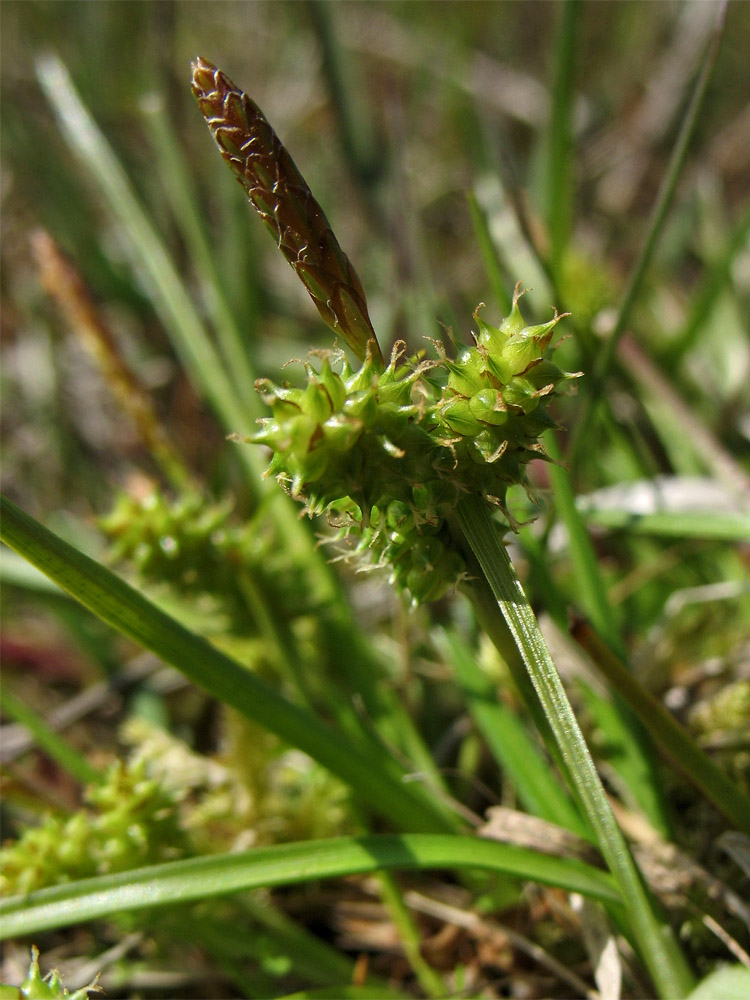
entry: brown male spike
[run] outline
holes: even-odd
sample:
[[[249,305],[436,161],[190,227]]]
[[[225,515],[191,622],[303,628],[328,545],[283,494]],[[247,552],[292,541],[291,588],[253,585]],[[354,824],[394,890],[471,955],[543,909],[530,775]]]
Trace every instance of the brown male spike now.
[[[364,359],[369,341],[376,356],[383,358],[369,317],[362,285],[350,261],[341,248],[324,213],[289,154],[257,105],[219,69],[199,56],[193,64],[192,90],[223,157],[230,166],[265,224],[275,237],[279,248],[301,279],[323,319],[334,332],[339,333],[357,356]]]

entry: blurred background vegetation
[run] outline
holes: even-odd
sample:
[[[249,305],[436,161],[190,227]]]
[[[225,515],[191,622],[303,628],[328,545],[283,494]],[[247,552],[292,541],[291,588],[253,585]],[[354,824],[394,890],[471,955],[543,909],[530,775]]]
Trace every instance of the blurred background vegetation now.
[[[376,331],[385,351],[399,337],[421,350],[426,336],[468,343],[472,312],[482,300],[489,323],[503,316],[515,281],[529,288],[527,311],[536,322],[549,319],[551,304],[572,313],[556,361],[590,377],[639,252],[712,29],[714,3],[371,2],[339,3],[3,2],[2,7],[2,415],[4,492],[29,512],[91,554],[102,556],[111,544],[97,525],[122,496],[143,496],[162,472],[87,345],[43,290],[31,235],[44,228],[70,257],[182,461],[207,498],[232,500],[215,522],[238,532],[253,507],[229,432],[251,433],[258,410],[254,386],[246,384],[247,422],[223,428],[182,367],[155,307],[148,273],[134,265],[119,223],[64,141],[37,80],[34,61],[50,52],[59,56],[130,179],[208,327],[212,325],[211,282],[216,279],[235,319],[252,372],[277,378],[283,363],[332,342],[293,272],[283,262],[218,155],[189,90],[190,60],[198,53],[218,65],[259,104],[294,157],[363,281]],[[750,611],[748,539],[730,519],[746,510],[750,479],[750,120],[747,79],[750,21],[740,3],[730,5],[722,46],[667,223],[571,471],[582,510],[591,510],[596,551],[632,660],[645,680],[743,782],[750,767]],[[226,726],[198,693],[140,684],[136,652],[5,557],[5,681],[46,714],[129,663],[126,698],[71,730],[73,739],[99,764],[125,753],[111,722],[144,717],[177,735],[205,762],[224,745]],[[489,781],[478,746],[461,735],[462,707],[434,682],[446,674],[429,636],[434,620],[463,623],[468,613],[459,601],[409,615],[381,582],[343,572],[349,598],[440,764]],[[560,623],[581,596],[552,504],[536,535],[524,531],[517,560],[534,601]],[[72,812],[80,803],[80,790],[42,757],[24,753],[7,766],[7,837],[51,809]],[[339,790],[318,773],[298,814],[280,803],[279,785],[265,802],[282,829],[267,839],[317,835],[349,829]],[[678,841],[704,861],[718,828],[680,786],[670,787]],[[350,914],[319,896],[308,911],[299,897],[290,907],[310,925],[356,954],[361,943]],[[216,278],[209,278],[186,233],[170,151],[186,170],[212,252]],[[196,631],[225,632],[240,643],[229,607],[195,600],[186,614]],[[161,995],[155,977],[132,966],[108,995]],[[645,530],[634,522],[644,509],[643,481],[659,486],[661,522]],[[271,954],[259,954],[256,995],[284,980]],[[137,542],[116,552],[121,571],[135,580],[146,559]],[[201,997],[215,970],[201,966],[196,981],[163,987]],[[222,952],[221,995],[234,996],[242,977]],[[170,936],[166,917],[152,945],[133,945],[146,964]],[[575,429],[580,396],[559,403],[560,423]],[[213,819],[218,843],[232,843],[224,805]],[[572,99],[560,108],[560,75],[568,57]],[[78,951],[59,936],[62,953],[102,950],[102,941],[78,940]],[[533,483],[548,500],[548,467],[534,463]],[[494,955],[497,980],[520,971]],[[330,812],[322,823],[313,806],[317,794]],[[233,774],[223,793],[237,796]]]
[[[50,49],[61,56],[95,119],[111,142],[191,286],[201,281],[185,251],[165,194],[169,179],[155,162],[152,134],[155,103],[165,109],[205,209],[220,275],[257,372],[329,340],[300,286],[248,213],[243,196],[215,155],[188,88],[190,60],[197,52],[217,63],[259,103],[297,161],[363,279],[378,335],[385,345],[404,335],[415,348],[448,325],[463,343],[477,302],[488,302],[488,320],[499,314],[473,230],[466,194],[474,193],[501,248],[507,289],[521,279],[541,316],[550,303],[571,311],[578,339],[565,350],[580,362],[589,359],[639,248],[711,25],[711,4],[585,3],[579,17],[575,54],[575,151],[561,168],[572,195],[564,224],[573,235],[571,250],[553,290],[517,231],[516,200],[542,254],[547,249],[545,146],[561,6],[547,3],[187,4],[4,3],[3,7],[4,333],[36,377],[19,382],[6,423],[6,486],[36,512],[52,509],[73,483],[78,504],[90,499],[96,512],[109,487],[91,451],[113,472],[129,432],[96,388],[96,376],[43,306],[27,235],[36,226],[45,226],[70,255],[132,351],[197,466],[215,466],[217,440],[208,426],[191,424],[202,417],[174,369],[152,309],[123,258],[117,235],[60,138],[35,80],[33,60]],[[742,84],[748,28],[739,6],[730,8],[728,29],[672,216],[638,310],[638,343],[660,357],[679,339],[706,277],[747,215],[747,90]],[[679,387],[690,395],[690,407],[739,449],[747,437],[731,418],[743,405],[747,380],[746,299],[727,296],[727,287],[714,296],[711,327],[691,359],[680,344]],[[620,479],[624,470],[605,467],[604,445],[588,449],[580,468],[584,489]],[[616,417],[629,434],[637,432],[621,379]],[[741,254],[726,286],[747,294]],[[674,461],[662,441],[652,464]],[[14,383],[14,366],[6,358],[6,377]],[[26,475],[30,461],[45,475]],[[702,459],[680,455],[699,469]]]

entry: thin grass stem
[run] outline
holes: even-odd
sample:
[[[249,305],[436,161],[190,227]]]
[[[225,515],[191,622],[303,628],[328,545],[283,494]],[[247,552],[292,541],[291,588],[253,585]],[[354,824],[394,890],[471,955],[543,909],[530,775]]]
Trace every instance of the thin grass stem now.
[[[85,755],[78,752],[71,744],[52,729],[45,719],[11,692],[3,685],[0,689],[0,706],[5,714],[14,719],[28,730],[37,746],[82,785],[99,784],[104,780],[101,772],[91,765]]]

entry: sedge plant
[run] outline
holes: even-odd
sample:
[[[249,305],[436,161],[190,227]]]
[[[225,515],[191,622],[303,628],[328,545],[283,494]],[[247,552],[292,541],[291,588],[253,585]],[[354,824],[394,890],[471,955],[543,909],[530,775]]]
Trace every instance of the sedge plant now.
[[[67,137],[129,239],[131,256],[150,283],[156,309],[184,365],[228,430],[239,428],[248,412],[262,413],[258,430],[233,447],[258,512],[252,524],[236,527],[227,504],[207,505],[169,443],[153,433],[157,419],[137,405],[137,386],[117,369],[113,382],[146,431],[144,436],[179,500],[122,498],[101,525],[119,556],[136,566],[143,580],[169,579],[192,612],[161,607],[3,500],[3,540],[120,632],[158,655],[254,726],[240,744],[260,786],[266,735],[305,752],[321,768],[307,776],[307,795],[339,804],[345,787],[355,795],[357,823],[309,824],[305,829],[295,802],[290,844],[264,843],[250,851],[209,852],[186,834],[174,788],[130,772],[98,772],[17,699],[4,697],[3,710],[25,724],[61,768],[93,787],[86,800],[97,809],[47,821],[9,854],[17,869],[16,895],[0,904],[4,936],[34,934],[88,920],[218,899],[230,893],[360,873],[379,873],[381,892],[423,994],[445,996],[447,986],[420,954],[418,932],[389,872],[440,867],[456,870],[478,893],[493,873],[550,884],[599,902],[647,969],[660,996],[687,996],[691,973],[620,832],[571,707],[508,554],[507,540],[518,528],[507,503],[507,490],[519,485],[528,492],[527,463],[553,456],[554,400],[580,373],[566,373],[548,357],[561,316],[530,326],[520,284],[512,295],[492,282],[508,316],[491,326],[487,310],[475,310],[473,345],[453,351],[436,342],[414,357],[398,342],[389,352],[378,342],[362,284],[295,164],[258,107],[218,69],[200,58],[193,67],[193,91],[221,152],[339,343],[302,361],[303,387],[259,378],[257,395],[247,391],[253,374],[216,279],[213,257],[198,224],[185,225],[185,240],[209,275],[218,351],[116,159],[75,94],[60,63],[41,61],[39,76]],[[379,663],[337,599],[337,577],[293,508],[329,519],[339,555],[358,567],[381,569],[412,605],[429,604],[457,590],[466,594],[485,633],[497,648],[568,789],[553,780],[517,719],[504,718],[492,684],[453,632],[444,638],[471,713],[529,810],[578,834],[579,858],[563,858],[466,834],[466,815],[452,801],[404,706],[374,679]],[[613,655],[588,638],[610,684],[652,730],[668,756],[738,829],[750,827],[747,801]],[[357,970],[281,915],[244,897],[242,911],[289,942],[302,967],[306,958],[322,984],[354,982]],[[40,237],[52,294],[99,345],[107,340],[75,276]],[[570,161],[562,147],[550,158],[549,223],[556,250],[547,272],[553,287],[561,273],[570,218],[560,213]],[[229,918],[213,924],[187,917],[179,934],[231,962],[253,949]],[[366,716],[332,683],[309,678],[298,638],[316,617],[328,659],[364,705]],[[567,4],[554,118],[565,132],[576,4]],[[202,596],[221,591],[225,596],[218,643],[193,614]],[[190,198],[173,156],[168,170],[179,216],[189,216]],[[256,661],[237,640],[249,615],[257,626],[262,654]],[[273,982],[232,973],[243,995],[272,995]],[[247,659],[277,668],[294,700],[246,666]],[[161,157],[175,150],[163,115],[153,121]],[[373,987],[342,986],[340,995],[390,995],[384,981]],[[617,653],[623,652],[605,615],[594,622]],[[274,525],[269,541],[258,543],[261,518]],[[267,477],[260,480],[265,448],[272,452]],[[400,834],[372,834],[382,820]],[[267,796],[278,822],[282,796]],[[577,513],[560,511],[572,530]],[[608,872],[596,866],[599,848]],[[322,701],[329,722],[315,712]]]
[[[554,749],[622,894],[631,933],[662,995],[683,995],[690,987],[691,975],[671,931],[649,895],[617,825],[574,714],[502,540],[502,532],[514,526],[504,501],[509,484],[527,485],[526,463],[545,454],[539,439],[554,424],[546,404],[571,376],[543,355],[561,315],[535,327],[525,324],[517,285],[509,315],[495,328],[475,313],[474,344],[450,360],[442,345],[436,344],[437,360],[403,359],[403,345],[396,344],[386,365],[369,317],[361,283],[297,167],[256,104],[219,69],[201,58],[193,66],[193,92],[223,156],[279,247],[304,284],[322,317],[360,360],[355,369],[341,353],[306,364],[307,383],[302,389],[261,380],[256,384],[272,411],[251,441],[272,448],[269,471],[310,514],[326,513],[357,551],[389,569],[392,582],[417,602],[433,599],[462,584],[491,591],[494,599],[477,605],[494,638],[511,663],[522,661],[532,685],[517,677],[534,716],[546,719],[543,731],[552,735]],[[504,516],[504,528],[492,517],[495,510]]]

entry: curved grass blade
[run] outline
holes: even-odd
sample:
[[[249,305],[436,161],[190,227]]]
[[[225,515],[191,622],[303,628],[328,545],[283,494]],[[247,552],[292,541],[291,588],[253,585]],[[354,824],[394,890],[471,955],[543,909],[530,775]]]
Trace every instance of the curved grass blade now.
[[[235,660],[174,620],[109,570],[58,537],[0,495],[0,539],[40,569],[98,617],[171,664],[208,693],[318,761],[352,788],[364,804],[403,828],[432,831],[450,829],[451,821],[441,806],[417,783],[405,784],[403,768],[386,754],[376,758],[371,749],[356,743],[312,714],[283,697]]]
[[[562,859],[523,848],[474,837],[433,834],[409,834],[335,838],[259,848],[244,852],[192,858],[55,886],[26,895],[7,898],[0,903],[0,940],[148,907],[186,903],[255,888],[293,885],[319,879],[397,869],[403,870],[456,868],[493,871],[558,887],[612,904],[621,900],[610,874],[574,859]]]
[[[299,276],[324,321],[334,332],[339,333],[358,358],[364,359],[369,341],[375,354],[382,357],[369,316],[362,285],[350,261],[341,248],[324,213],[292,159],[258,106],[219,69],[199,56],[193,64],[192,90],[223,157],[230,166],[262,220],[274,237],[280,250]]]

